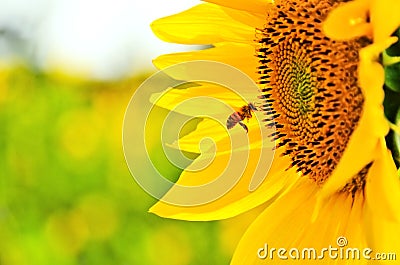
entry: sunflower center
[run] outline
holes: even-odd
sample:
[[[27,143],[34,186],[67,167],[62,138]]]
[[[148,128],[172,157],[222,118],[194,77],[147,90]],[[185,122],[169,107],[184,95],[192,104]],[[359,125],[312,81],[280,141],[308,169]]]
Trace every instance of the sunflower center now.
[[[314,93],[313,88],[311,82],[311,77],[310,73],[306,73],[306,69],[302,68],[303,69],[297,69],[297,76],[295,84],[294,83],[295,94],[294,96],[297,102],[298,111],[301,115],[305,115],[312,110],[312,97]]]
[[[266,126],[276,126],[276,131],[271,137],[276,140],[278,148],[285,148],[284,154],[291,157],[292,165],[297,167],[298,171],[312,179],[319,184],[324,183],[340,160],[351,135],[360,119],[363,108],[363,96],[357,82],[358,51],[369,42],[365,39],[342,42],[333,41],[322,33],[322,22],[328,13],[340,1],[326,0],[281,1],[277,0],[274,7],[268,13],[267,23],[264,28],[258,30],[258,50],[260,83],[266,103],[267,114],[272,122],[268,122]]]
[[[283,43],[282,47],[277,50],[281,59],[277,63],[277,77],[281,78],[279,80],[283,85],[282,90],[278,91],[278,97],[285,99],[282,103],[282,107],[293,117],[297,117],[297,113],[301,116],[306,116],[313,108],[313,99],[315,82],[313,80],[311,70],[307,62],[301,57],[301,53],[292,52],[290,45],[286,45]]]

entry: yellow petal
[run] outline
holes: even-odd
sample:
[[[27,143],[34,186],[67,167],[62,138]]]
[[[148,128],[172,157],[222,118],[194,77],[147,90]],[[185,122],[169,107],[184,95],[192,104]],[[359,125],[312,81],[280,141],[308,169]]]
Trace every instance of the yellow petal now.
[[[379,215],[375,208],[372,208],[367,205],[365,208],[364,213],[363,223],[367,232],[367,239],[368,245],[373,251],[370,256],[374,258],[377,253],[384,254],[394,254],[396,259],[392,256],[391,260],[371,260],[371,264],[395,264],[398,262],[400,250],[400,244],[398,244],[398,240],[400,233],[400,221],[389,220],[384,217]]]
[[[398,40],[397,37],[388,37],[383,40],[379,42],[376,42],[360,50],[360,62],[358,72],[359,70],[359,82],[362,89],[365,98],[372,101],[376,104],[381,104],[383,100],[383,92],[381,91],[384,84],[385,78],[384,71],[383,67],[380,62],[380,56],[384,50],[388,48]]]
[[[273,1],[271,0],[250,0],[245,2],[245,3],[241,0],[232,0],[228,1],[224,0],[204,0],[207,2],[213,3],[230,8],[241,10],[248,11],[252,13],[258,13],[265,16],[266,12],[270,7],[273,3]]]
[[[396,0],[355,0],[341,5],[330,13],[324,25],[324,30],[327,35],[328,36],[334,39],[345,40],[367,35],[373,37],[374,42],[381,42],[390,36],[391,36],[400,25],[400,17],[398,14],[398,10],[400,10],[400,2]],[[368,15],[371,22],[367,22]]]
[[[369,1],[367,0],[357,0],[346,3],[331,11],[323,25],[323,29],[326,35],[331,38],[339,40],[349,40],[358,37],[368,35],[372,35],[372,25],[367,22],[368,15]]]
[[[168,42],[187,44],[210,44],[229,41],[243,43],[253,43],[255,28],[239,22],[234,19],[221,7],[217,5],[207,3],[198,5],[188,10],[175,15],[159,19],[153,22],[151,26],[154,33],[161,39]]]
[[[201,150],[206,150],[210,148],[215,142],[219,142],[228,136],[226,130],[223,130],[215,120],[209,119],[205,119],[200,122],[197,126],[195,130],[184,136],[177,141],[171,144],[170,146],[179,150],[188,152],[193,153],[201,153]],[[203,140],[211,137],[213,142]]]
[[[377,153],[377,157],[370,169],[367,176],[366,190],[365,195],[367,203],[373,213],[379,216],[383,219],[385,218],[391,221],[397,220],[397,222],[400,222],[400,181],[397,175],[397,170],[391,154],[386,148],[384,139],[381,139]]]
[[[371,4],[370,11],[371,23],[373,26],[374,31],[373,34],[374,42],[382,42],[394,33],[396,29],[400,26],[400,18],[399,14],[400,6],[400,1],[396,0],[370,0]]]
[[[338,235],[346,235],[348,238],[348,247],[352,247],[362,249],[368,246],[367,245],[365,234],[370,232],[366,230],[359,224],[363,220],[364,208],[365,202],[363,192],[359,191],[361,192],[356,193],[353,199],[352,194],[348,193],[338,193],[339,197],[345,196],[345,202],[341,205],[345,207],[346,211],[349,211],[350,213],[349,219],[341,225],[341,229],[345,230],[339,231]],[[344,214],[339,211],[335,214]],[[338,209],[341,207],[338,205]]]
[[[254,84],[253,91],[242,88],[237,92],[224,86],[210,83],[196,82],[196,83],[187,88],[178,89],[171,88],[163,92],[153,94],[150,99],[150,101],[160,107],[168,109],[189,116],[196,116],[203,115],[204,118],[208,115],[212,117],[222,117],[224,123],[230,114],[231,114],[250,102],[257,101],[258,89]]]
[[[343,261],[332,259],[327,256],[323,259],[310,260],[308,259],[292,259],[289,255],[289,250],[293,248],[299,249],[301,255],[303,248],[315,248],[319,256],[322,248],[337,247],[336,241],[339,236],[345,236],[351,247],[362,247],[366,245],[362,238],[363,234],[359,225],[360,221],[360,214],[352,215],[352,201],[344,194],[332,196],[322,208],[318,217],[314,223],[311,222],[311,218],[312,210],[316,202],[316,192],[318,188],[313,182],[307,179],[303,179],[290,191],[269,206],[255,221],[249,228],[241,240],[235,252],[231,265],[254,264],[344,264]],[[267,243],[269,250],[276,248],[273,261],[270,257],[263,259],[257,256],[265,254],[264,248]],[[288,259],[284,260],[280,259],[277,255],[278,248],[285,248]],[[364,264],[364,261],[354,261],[350,264]]]
[[[274,147],[274,143],[270,141],[269,134],[272,130],[268,131],[264,126],[264,123],[259,119],[253,117],[248,122],[244,122],[248,128],[249,132],[247,134],[239,124],[232,129],[228,133],[225,125],[221,127],[217,120],[205,119],[199,123],[194,131],[180,138],[178,142],[171,143],[171,147],[184,151],[195,153],[199,153],[200,143],[203,145],[203,150],[205,149],[207,144],[211,144],[210,141],[202,142],[205,139],[211,139],[215,142],[217,142],[220,147],[218,150],[219,153],[231,150],[230,137],[244,137],[249,139],[248,143],[246,138],[240,141],[245,142],[246,146],[250,144],[250,148],[262,148],[262,145]]]
[[[234,9],[225,7],[220,7],[225,14],[229,16],[233,20],[245,25],[252,27],[253,29],[263,27],[265,24],[265,14],[261,15],[261,14],[254,13],[241,10]]]
[[[187,220],[213,220],[229,218],[254,208],[282,194],[292,185],[297,181],[299,177],[294,170],[285,170],[288,168],[290,161],[287,157],[281,157],[279,152],[276,153],[271,167],[263,183],[253,192],[249,191],[249,186],[254,176],[254,172],[262,166],[267,167],[269,162],[264,160],[261,166],[257,158],[259,155],[260,150],[250,150],[249,159],[245,168],[237,168],[232,164],[233,171],[237,171],[229,177],[233,178],[239,172],[244,170],[243,174],[235,186],[224,195],[215,200],[203,205],[191,206],[181,206],[169,204],[159,200],[149,211],[163,217]],[[197,186],[212,182],[219,177],[218,174],[226,169],[226,165],[229,160],[229,155],[225,153],[221,155],[217,154],[211,165],[200,172],[190,171],[184,171],[176,184],[187,186]],[[178,196],[182,199],[181,194],[177,194],[174,186],[165,196]],[[236,154],[244,159],[243,152],[237,150]],[[234,164],[241,164],[237,162]]]
[[[255,53],[255,48],[253,45],[234,43],[223,43],[212,48],[200,51],[186,52],[163,55],[157,58],[153,62],[158,69],[163,69],[172,65],[189,61],[200,60],[205,60],[216,61],[230,65],[237,68],[248,75],[254,80],[257,80],[258,75],[256,74],[258,63]]]

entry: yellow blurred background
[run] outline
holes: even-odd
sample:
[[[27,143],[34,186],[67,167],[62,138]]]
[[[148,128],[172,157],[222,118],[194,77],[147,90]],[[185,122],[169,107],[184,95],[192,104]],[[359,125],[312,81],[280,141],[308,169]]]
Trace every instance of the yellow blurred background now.
[[[184,9],[199,1],[159,0],[144,1],[46,0],[18,0],[0,2],[0,265],[70,265],[74,264],[169,265],[185,265],[228,264],[237,243],[255,213],[220,222],[187,222],[165,219],[146,212],[156,201],[136,184],[125,162],[122,146],[122,126],[125,110],[134,92],[146,78],[156,70],[150,67],[152,58],[163,53],[196,47],[185,48],[163,43],[152,35],[149,25],[152,20]],[[171,180],[177,180],[181,171],[166,160],[158,132],[168,111],[155,107],[155,113],[147,143],[151,156],[164,176]]]
[[[111,82],[78,81],[36,72],[24,66],[2,68],[0,76],[0,257],[0,265],[126,264],[171,265],[196,264],[227,264],[240,237],[251,218],[244,216],[221,222],[187,222],[164,219],[146,212],[156,200],[142,190],[135,182],[130,174],[124,159],[121,140],[123,118],[126,107],[134,91],[148,75],[144,74],[127,79]],[[176,180],[181,171],[161,159],[162,170],[167,177]],[[150,152],[152,156],[159,156],[161,151],[160,139],[154,138]],[[161,119],[167,110],[158,109]],[[160,125],[154,122],[155,129]]]

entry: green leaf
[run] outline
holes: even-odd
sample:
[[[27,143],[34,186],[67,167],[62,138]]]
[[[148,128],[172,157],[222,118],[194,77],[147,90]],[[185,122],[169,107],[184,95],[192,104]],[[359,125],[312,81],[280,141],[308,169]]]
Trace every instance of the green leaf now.
[[[395,161],[398,166],[400,165],[400,135],[397,130],[397,132],[393,131],[394,135],[394,141],[395,149],[393,153],[392,154]],[[395,125],[400,125],[400,108],[397,114],[395,122]]]
[[[384,108],[385,116],[391,123],[396,124],[400,124],[400,94],[392,90],[385,86],[384,89],[385,93],[384,104],[383,102]],[[386,143],[387,147],[391,150],[393,158],[398,168],[400,167],[400,136],[395,132],[392,129],[386,137]]]
[[[396,123],[396,119],[398,119],[398,114],[400,107],[400,93],[398,93],[392,90],[385,85],[384,88],[385,95],[383,104],[384,106],[384,112],[386,117],[390,122],[395,124]]]
[[[392,156],[397,168],[400,169],[400,153],[399,138],[400,136],[393,131],[390,131],[388,135],[385,138],[387,148],[391,151]]]
[[[397,63],[385,66],[385,85],[392,90],[398,92],[400,92],[400,62],[398,63]]]
[[[386,51],[389,56],[400,56],[400,41],[397,41],[397,42],[390,46]],[[398,28],[392,36],[395,36],[400,37],[400,28]]]
[[[400,168],[400,135],[395,130],[391,130],[387,136],[385,138],[387,147],[391,150],[392,156],[397,168]],[[385,115],[387,116],[389,115],[388,119],[394,124],[400,124],[400,105],[398,101],[397,104],[390,104],[390,108],[387,108],[388,104],[385,105]],[[389,101],[387,100],[388,96],[387,93],[385,93],[385,101]],[[390,93],[388,94],[392,93],[394,92],[388,92]],[[393,102],[391,103],[395,103],[397,102]]]

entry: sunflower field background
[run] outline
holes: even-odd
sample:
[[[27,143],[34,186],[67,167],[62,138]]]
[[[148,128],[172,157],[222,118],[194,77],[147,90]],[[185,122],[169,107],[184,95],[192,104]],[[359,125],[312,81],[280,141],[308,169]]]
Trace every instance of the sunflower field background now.
[[[195,264],[227,264],[241,235],[249,221],[246,216],[221,222],[193,223],[164,219],[146,212],[156,201],[136,184],[126,165],[122,151],[121,132],[125,109],[134,91],[146,77],[147,73],[124,80],[106,83],[74,80],[38,73],[25,66],[2,68],[0,76],[0,226],[0,265],[126,264],[165,264],[172,265]],[[154,137],[150,144],[150,155],[159,161],[163,159],[159,139]],[[180,171],[165,161],[161,169],[168,178],[177,178]],[[152,123],[155,132],[167,110],[158,109],[160,120]]]

